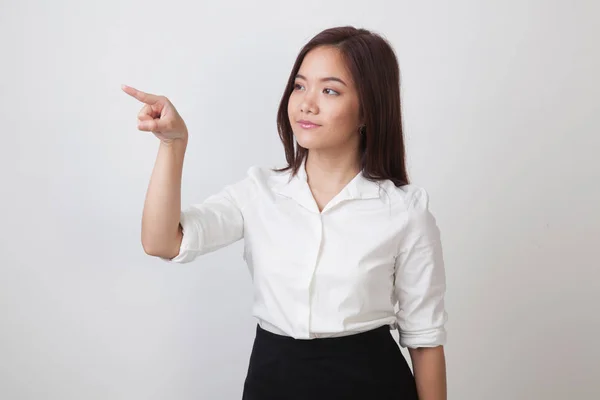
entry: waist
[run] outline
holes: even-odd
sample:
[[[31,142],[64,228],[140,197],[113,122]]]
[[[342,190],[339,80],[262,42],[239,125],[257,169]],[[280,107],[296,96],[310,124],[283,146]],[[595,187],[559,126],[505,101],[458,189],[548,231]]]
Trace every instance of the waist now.
[[[279,322],[288,322],[287,329],[274,324],[267,315],[264,319],[255,314],[257,318],[259,326],[264,330],[281,336],[292,337],[296,339],[310,340],[317,339],[350,336],[369,331],[384,326],[391,330],[397,329],[397,318],[393,315],[383,317],[376,320],[366,321],[361,321],[361,323],[350,324],[332,323],[328,323],[327,326],[319,326],[320,331],[315,332],[303,330],[306,326],[295,325],[288,321],[276,321]]]
[[[341,347],[346,346],[350,346],[365,345],[374,340],[379,341],[383,338],[392,338],[390,330],[390,325],[384,325],[364,331],[358,332],[345,332],[331,336],[322,336],[309,339],[303,338],[296,338],[283,334],[273,332],[264,328],[257,324],[256,331],[256,340],[263,341],[268,341],[275,344],[284,346],[286,345],[303,348],[313,348],[337,346]]]

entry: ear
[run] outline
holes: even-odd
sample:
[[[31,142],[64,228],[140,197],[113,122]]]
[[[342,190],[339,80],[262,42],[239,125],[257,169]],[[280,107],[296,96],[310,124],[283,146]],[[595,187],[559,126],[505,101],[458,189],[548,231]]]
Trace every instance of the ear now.
[[[358,129],[359,130],[357,130],[359,134],[364,136],[366,133],[366,125],[362,124],[361,124]]]
[[[366,125],[366,119],[364,115],[362,110],[360,110],[359,113],[359,126]]]

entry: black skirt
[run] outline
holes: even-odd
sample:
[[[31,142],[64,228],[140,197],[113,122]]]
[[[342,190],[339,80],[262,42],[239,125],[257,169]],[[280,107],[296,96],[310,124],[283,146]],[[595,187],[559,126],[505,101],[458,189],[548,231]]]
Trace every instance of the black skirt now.
[[[414,377],[397,343],[391,334],[389,326],[385,325],[376,329],[343,337],[310,339],[311,340],[297,339],[271,333],[257,326],[256,336],[250,358],[248,371],[244,385],[243,400],[351,400],[355,399],[382,400],[418,400]]]

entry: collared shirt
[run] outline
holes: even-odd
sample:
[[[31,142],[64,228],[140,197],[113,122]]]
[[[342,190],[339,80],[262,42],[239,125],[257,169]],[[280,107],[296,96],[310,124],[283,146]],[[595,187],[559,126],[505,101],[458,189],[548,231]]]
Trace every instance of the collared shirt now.
[[[185,263],[244,238],[243,257],[249,269],[254,287],[253,314],[262,328],[274,333],[304,339],[343,336],[369,330],[386,324],[399,331],[400,344],[404,347],[431,347],[445,344],[447,315],[444,305],[446,282],[440,232],[429,207],[428,193],[421,187],[411,184],[397,187],[389,180],[370,181],[359,172],[320,212],[308,184],[304,163],[293,178],[290,172],[275,172],[268,168],[254,166],[249,169],[245,178],[224,188],[200,203],[191,205],[181,211],[180,222],[184,231],[179,254],[168,262]]]

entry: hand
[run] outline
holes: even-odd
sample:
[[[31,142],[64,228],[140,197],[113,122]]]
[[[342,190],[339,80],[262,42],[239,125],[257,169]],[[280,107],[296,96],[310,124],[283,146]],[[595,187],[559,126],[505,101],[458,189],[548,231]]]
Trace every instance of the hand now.
[[[138,114],[138,129],[142,131],[147,131],[151,132],[164,143],[170,143],[176,139],[187,139],[188,132],[186,124],[177,111],[173,104],[164,96],[160,96],[142,92],[126,85],[122,85],[122,90],[136,99],[145,104]]]

